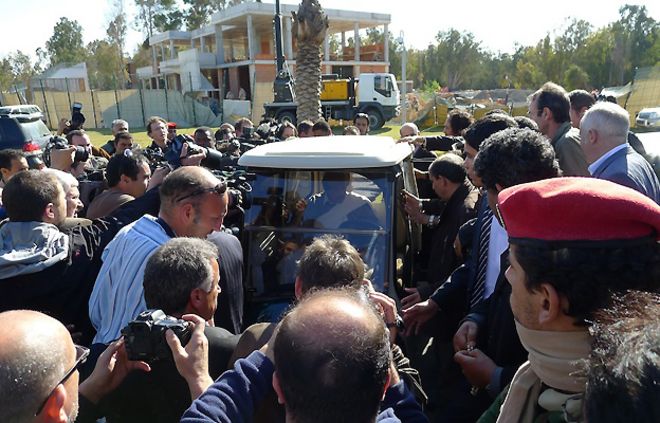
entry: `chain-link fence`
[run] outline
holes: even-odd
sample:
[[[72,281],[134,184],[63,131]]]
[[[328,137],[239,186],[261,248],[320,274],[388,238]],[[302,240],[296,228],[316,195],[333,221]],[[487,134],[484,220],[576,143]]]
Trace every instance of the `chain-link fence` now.
[[[82,103],[82,112],[86,117],[85,128],[110,128],[112,121],[119,118],[127,121],[131,127],[143,127],[150,116],[160,116],[183,127],[204,126],[218,127],[222,122],[222,101],[199,92],[184,92],[173,89],[145,89],[141,87],[134,89],[125,89],[78,91],[74,90],[75,84],[65,84],[66,90],[56,90],[39,80],[33,80],[31,88],[22,90],[16,86],[12,92],[0,92],[0,103],[5,106],[25,104],[35,104],[41,108],[48,126],[52,129],[56,129],[61,118],[70,119],[73,103]]]

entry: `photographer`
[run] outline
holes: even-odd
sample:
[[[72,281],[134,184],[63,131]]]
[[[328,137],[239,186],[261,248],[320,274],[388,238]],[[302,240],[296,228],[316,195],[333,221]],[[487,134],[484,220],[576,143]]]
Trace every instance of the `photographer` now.
[[[218,295],[222,295],[219,284],[218,249],[208,241],[191,238],[174,238],[163,245],[147,260],[143,283],[146,306],[150,309],[161,309],[166,315],[179,318],[185,315],[194,314],[205,320],[211,320],[217,307]],[[148,373],[136,373],[129,375],[121,385],[100,403],[108,422],[176,422],[191,403],[191,394],[185,381],[178,373],[173,359],[150,361],[152,371]],[[225,370],[238,338],[222,328],[206,326],[203,333],[208,340],[208,360],[205,364],[211,377],[215,379]],[[157,343],[166,343],[166,338],[162,337]]]
[[[240,119],[234,124],[236,136],[238,138],[247,140],[251,139],[254,131],[254,125],[250,119],[244,117]]]
[[[208,148],[215,149],[215,144],[211,135],[211,130],[207,127],[200,127],[195,130],[194,135],[194,140],[195,144],[208,149]]]

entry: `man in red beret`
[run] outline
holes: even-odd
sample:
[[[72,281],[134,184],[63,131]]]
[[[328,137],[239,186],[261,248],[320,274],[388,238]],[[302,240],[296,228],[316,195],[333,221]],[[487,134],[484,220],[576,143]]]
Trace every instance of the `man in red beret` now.
[[[604,180],[581,178],[557,178],[516,186],[499,192],[497,208],[509,237],[510,251],[506,276],[511,286],[510,302],[520,340],[528,353],[528,360],[518,369],[508,391],[503,393],[479,422],[584,421],[582,401],[586,380],[581,364],[590,355],[591,343],[588,327],[596,311],[608,307],[612,294],[632,290],[658,292],[660,285],[658,277],[660,270],[660,206],[635,190]]]

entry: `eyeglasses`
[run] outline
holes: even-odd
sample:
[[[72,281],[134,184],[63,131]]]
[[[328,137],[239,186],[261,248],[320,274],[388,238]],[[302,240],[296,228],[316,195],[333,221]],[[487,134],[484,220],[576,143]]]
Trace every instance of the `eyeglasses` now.
[[[179,202],[189,198],[207,193],[215,193],[219,195],[223,195],[227,190],[227,185],[224,181],[211,188],[202,188],[192,191],[192,192],[177,199],[175,202]]]
[[[79,370],[80,366],[85,362],[90,353],[90,349],[75,344],[76,358],[74,364],[65,374],[62,378],[55,386],[41,404],[37,410],[35,416],[39,415],[43,409],[47,402],[50,397],[58,386],[66,382],[71,375],[77,370]]]

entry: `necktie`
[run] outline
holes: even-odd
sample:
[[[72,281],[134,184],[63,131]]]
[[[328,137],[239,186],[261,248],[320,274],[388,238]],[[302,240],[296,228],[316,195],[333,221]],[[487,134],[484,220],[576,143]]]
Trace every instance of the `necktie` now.
[[[479,237],[477,269],[475,281],[470,298],[470,308],[474,307],[479,302],[483,299],[485,288],[487,268],[490,232],[493,214],[490,208],[488,206],[483,214],[481,228]]]

